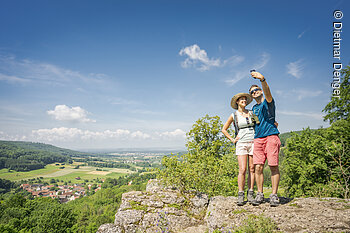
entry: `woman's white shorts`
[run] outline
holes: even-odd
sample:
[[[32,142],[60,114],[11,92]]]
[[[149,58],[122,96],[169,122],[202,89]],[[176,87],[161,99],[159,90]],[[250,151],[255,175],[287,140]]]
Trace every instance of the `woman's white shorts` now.
[[[253,155],[254,145],[253,141],[249,142],[237,142],[236,145],[236,155],[244,155],[248,154],[249,155]]]

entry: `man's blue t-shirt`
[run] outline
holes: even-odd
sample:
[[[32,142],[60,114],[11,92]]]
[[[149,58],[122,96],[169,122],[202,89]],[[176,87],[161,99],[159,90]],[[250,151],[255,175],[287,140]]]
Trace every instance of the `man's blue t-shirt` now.
[[[255,125],[255,137],[253,138],[260,138],[272,135],[279,134],[279,132],[277,128],[274,123],[275,121],[275,103],[273,98],[272,102],[270,103],[269,104],[265,98],[263,102],[259,104],[255,104],[252,109],[254,114],[258,116],[260,123]]]

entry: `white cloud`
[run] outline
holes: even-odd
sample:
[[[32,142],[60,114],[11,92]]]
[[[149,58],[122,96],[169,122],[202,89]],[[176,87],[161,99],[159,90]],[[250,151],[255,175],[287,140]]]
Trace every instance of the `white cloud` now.
[[[200,48],[197,44],[195,44],[184,48],[180,50],[179,55],[183,56],[187,56],[187,58],[181,64],[183,68],[195,67],[196,68],[201,71],[206,71],[210,69],[212,67],[222,67],[227,65],[231,66],[235,66],[239,64],[244,60],[243,56],[236,55],[228,58],[229,59],[223,60],[219,58],[215,59],[213,58],[209,58],[206,51],[205,50]],[[221,46],[219,46],[219,51],[221,51]]]
[[[165,115],[165,112],[161,112],[148,110],[136,109],[130,109],[128,112],[135,114],[146,115],[157,115],[157,116],[161,115]]]
[[[132,133],[129,135],[133,138],[146,139],[147,139],[151,137],[151,136],[147,134],[140,131],[137,131]]]
[[[298,35],[297,39],[299,39],[304,35],[305,31],[304,31]]]
[[[269,61],[271,56],[270,55],[270,54],[265,52],[261,54],[260,59],[257,63],[255,63],[253,68],[257,70],[258,71],[264,67],[266,66]]]
[[[255,69],[258,71],[264,67],[266,66],[270,59],[270,54],[269,54],[265,52],[261,54],[260,58],[252,67],[248,68],[245,67],[238,70],[236,68],[234,76],[235,77],[225,80],[225,83],[229,85],[230,86],[232,86],[242,79],[245,78],[251,77],[249,74],[249,69]],[[244,57],[240,57],[236,59],[238,59],[241,61],[245,60],[244,59]]]
[[[173,130],[175,131],[167,131],[159,134],[160,137],[171,137],[186,138],[186,132],[182,131],[184,130],[178,129]]]
[[[51,142],[52,141],[68,141],[73,139],[74,138],[80,137],[90,133],[87,131],[83,132],[85,131],[76,128],[72,128],[60,127],[61,128],[43,129],[33,130],[32,133],[37,139]]]
[[[300,60],[293,62],[289,62],[291,63],[287,64],[287,73],[293,76],[298,79],[301,78],[302,74],[302,69],[303,71],[304,65],[301,63],[303,62],[302,59],[298,59]]]
[[[23,141],[27,139],[28,138],[24,135],[10,135],[2,131],[0,131],[0,140],[16,141]]]
[[[97,140],[116,139],[126,141],[126,140],[143,139],[141,140],[147,139],[151,139],[151,136],[148,134],[140,131],[130,132],[129,130],[123,129],[99,131],[84,130],[76,128],[71,128],[62,127],[58,128],[44,129],[32,130],[31,137],[37,140],[42,141],[46,141],[50,142],[57,141],[86,140]]]
[[[132,132],[126,129],[109,130],[99,131],[95,131],[85,130],[76,128],[58,127],[60,128],[42,129],[32,130],[31,139],[35,141],[58,142],[83,141],[90,140],[106,140],[110,139],[123,141],[138,140],[155,140],[160,139],[171,140],[180,139],[182,140],[186,138],[186,133],[180,129],[176,129],[172,131],[167,131],[159,133],[153,133],[151,134],[143,132],[139,130]],[[4,138],[4,133],[0,132],[0,138]]]
[[[25,79],[14,76],[2,74],[0,72],[0,80],[9,82],[10,83],[26,83],[30,81],[30,80]]]
[[[281,90],[275,90],[274,92],[278,95],[283,95],[284,92]]]
[[[10,82],[24,83],[27,82],[36,82],[52,84],[57,84],[61,85],[65,83],[77,80],[79,81],[99,83],[107,76],[103,74],[96,74],[92,73],[87,75],[84,75],[77,71],[74,71],[57,66],[49,63],[33,61],[28,59],[20,60],[17,59],[13,56],[0,56],[0,81],[2,80]]]
[[[87,118],[88,112],[79,106],[70,108],[68,106],[64,105],[57,105],[54,110],[51,110],[47,111],[47,114],[53,116],[56,120],[63,121],[81,122],[85,123],[90,122],[97,122],[94,120],[90,120],[92,119]]]
[[[111,104],[116,105],[140,105],[140,103],[136,101],[132,100],[125,99],[121,98],[114,98],[110,100]]]
[[[218,67],[222,65],[220,59],[210,59],[207,54],[205,50],[200,49],[200,47],[196,44],[192,45],[184,48],[180,50],[179,55],[184,56],[189,56],[181,64],[183,68],[188,68],[192,66],[195,67],[199,62],[199,66],[198,70],[203,71],[209,70],[212,67]]]
[[[242,79],[246,77],[248,77],[248,75],[249,75],[247,71],[236,71],[236,72],[233,78],[225,80],[225,84],[226,82],[229,86],[233,86],[236,83]]]
[[[316,97],[322,94],[322,91],[318,90],[318,91],[302,89],[294,90],[296,89],[292,90],[293,96],[296,96],[298,101],[299,100],[300,100],[311,97]]]
[[[297,39],[299,39],[309,30],[307,29],[305,30],[301,33],[298,35]]]
[[[313,118],[317,120],[321,120],[323,119],[323,115],[319,113],[308,112],[304,112],[288,111],[281,111],[277,110],[278,115],[279,114],[291,116],[300,116],[309,118]]]
[[[235,66],[243,62],[245,58],[242,56],[237,55],[233,56],[223,61],[223,65]]]

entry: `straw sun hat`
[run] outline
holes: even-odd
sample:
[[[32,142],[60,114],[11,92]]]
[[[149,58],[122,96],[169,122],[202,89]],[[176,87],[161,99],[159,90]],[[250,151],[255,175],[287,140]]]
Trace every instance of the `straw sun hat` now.
[[[239,93],[235,95],[234,95],[232,99],[231,100],[231,107],[234,109],[238,109],[237,100],[241,97],[245,96],[247,99],[247,105],[251,103],[253,99],[252,98],[248,93]]]

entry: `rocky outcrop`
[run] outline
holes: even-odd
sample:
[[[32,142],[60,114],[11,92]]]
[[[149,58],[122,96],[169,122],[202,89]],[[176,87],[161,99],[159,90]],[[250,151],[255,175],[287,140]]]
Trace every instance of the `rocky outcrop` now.
[[[316,198],[298,198],[293,200],[285,198],[280,198],[281,204],[279,207],[270,207],[267,198],[267,202],[257,207],[247,204],[243,206],[236,206],[236,197],[225,197],[219,196],[213,197],[210,201],[205,219],[210,232],[219,229],[224,232],[228,232],[241,225],[241,223],[251,215],[262,215],[271,219],[277,224],[279,230],[283,232],[306,232],[310,233],[327,232],[350,232],[350,200],[327,198],[322,199]]]
[[[223,232],[229,232],[240,225],[251,215],[262,215],[273,220],[281,232],[350,232],[350,200],[338,199],[300,198],[292,200],[285,198],[281,198],[281,205],[278,207],[270,207],[268,203],[263,204],[257,207],[247,204],[243,206],[236,206],[236,197],[229,197],[217,196],[210,199],[204,194],[193,192],[182,194],[177,190],[160,186],[157,181],[151,180],[147,186],[146,191],[135,191],[123,194],[122,199],[122,203],[115,216],[115,220],[114,224],[104,224],[98,229],[97,233],[132,232],[180,232],[189,233],[212,232],[217,229]]]
[[[156,180],[151,180],[148,184],[145,192],[137,191],[130,192],[122,194],[122,203],[115,216],[115,220],[114,224],[103,224],[98,230],[99,233],[120,232],[178,232],[185,230],[187,228],[194,228],[204,224],[204,219],[209,201],[207,195],[199,193],[193,192],[185,194],[181,194],[178,190],[162,187]]]

